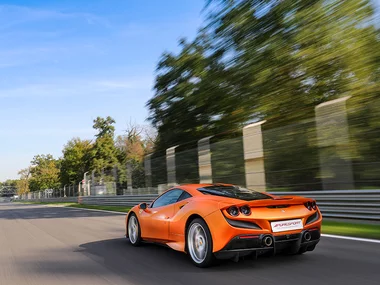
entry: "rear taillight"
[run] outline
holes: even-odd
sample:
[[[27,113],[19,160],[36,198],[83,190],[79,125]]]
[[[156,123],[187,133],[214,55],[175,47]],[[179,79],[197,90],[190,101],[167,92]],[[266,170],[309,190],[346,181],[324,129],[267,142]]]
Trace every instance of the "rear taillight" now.
[[[316,202],[314,201],[309,201],[304,204],[307,209],[311,211],[312,209],[315,210],[317,209]]]
[[[238,216],[239,214],[239,210],[236,206],[232,206],[227,209],[228,214],[230,214],[232,216]]]
[[[251,210],[249,206],[248,205],[240,207],[240,212],[245,215],[247,216],[251,214]]]
[[[249,206],[248,205],[244,205],[239,208],[235,206],[232,206],[230,207],[226,210],[228,214],[235,217],[239,215],[241,213],[246,216],[249,216],[251,214],[251,210]]]

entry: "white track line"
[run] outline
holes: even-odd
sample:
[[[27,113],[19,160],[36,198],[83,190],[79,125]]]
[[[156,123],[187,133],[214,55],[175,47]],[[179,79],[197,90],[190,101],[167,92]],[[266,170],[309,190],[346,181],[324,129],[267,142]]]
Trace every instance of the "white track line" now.
[[[371,239],[361,238],[352,237],[344,236],[335,235],[325,234],[320,234],[324,237],[335,238],[339,239],[343,239],[357,241],[367,242],[378,243],[380,244],[380,240]]]

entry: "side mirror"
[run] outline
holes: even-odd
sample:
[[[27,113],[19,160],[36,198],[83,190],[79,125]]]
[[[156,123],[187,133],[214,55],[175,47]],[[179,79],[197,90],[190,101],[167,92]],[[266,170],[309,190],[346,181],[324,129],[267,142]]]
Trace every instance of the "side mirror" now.
[[[139,208],[145,210],[147,207],[147,203],[143,202],[145,203],[141,203],[139,206]]]

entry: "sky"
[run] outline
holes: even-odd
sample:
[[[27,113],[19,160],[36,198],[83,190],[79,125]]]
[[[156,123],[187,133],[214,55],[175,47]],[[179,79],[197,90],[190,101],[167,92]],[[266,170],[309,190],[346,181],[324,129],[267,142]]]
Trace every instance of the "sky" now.
[[[128,0],[114,0],[6,1],[0,0],[0,181],[19,178],[17,172],[23,168],[28,167],[34,155],[41,154],[51,154],[57,158],[61,156],[64,145],[72,138],[92,139],[95,133],[92,127],[94,119],[98,116],[105,117],[109,115],[115,119],[116,134],[122,134],[130,121],[139,124],[149,124],[146,120],[148,113],[145,103],[153,96],[153,86],[156,66],[163,51],[178,51],[178,40],[182,37],[193,38],[203,19],[204,0],[146,0],[142,1]]]

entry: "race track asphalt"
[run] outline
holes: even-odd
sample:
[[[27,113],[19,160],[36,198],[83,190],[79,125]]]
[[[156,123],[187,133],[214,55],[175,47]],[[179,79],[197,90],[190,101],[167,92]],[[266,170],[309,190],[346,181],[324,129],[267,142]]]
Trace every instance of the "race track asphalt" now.
[[[137,248],[131,246],[124,238],[124,215],[70,208],[4,203],[0,203],[0,285],[59,284],[91,285],[106,284],[131,284],[144,285],[159,284],[226,285],[265,284],[282,285],[293,284],[312,285],[316,284],[355,285],[380,284],[380,244],[323,237],[315,251],[303,255],[291,256],[262,257],[255,260],[242,260],[237,263],[230,261],[223,262],[212,268],[202,269],[193,266],[186,255],[161,246],[147,244]]]

